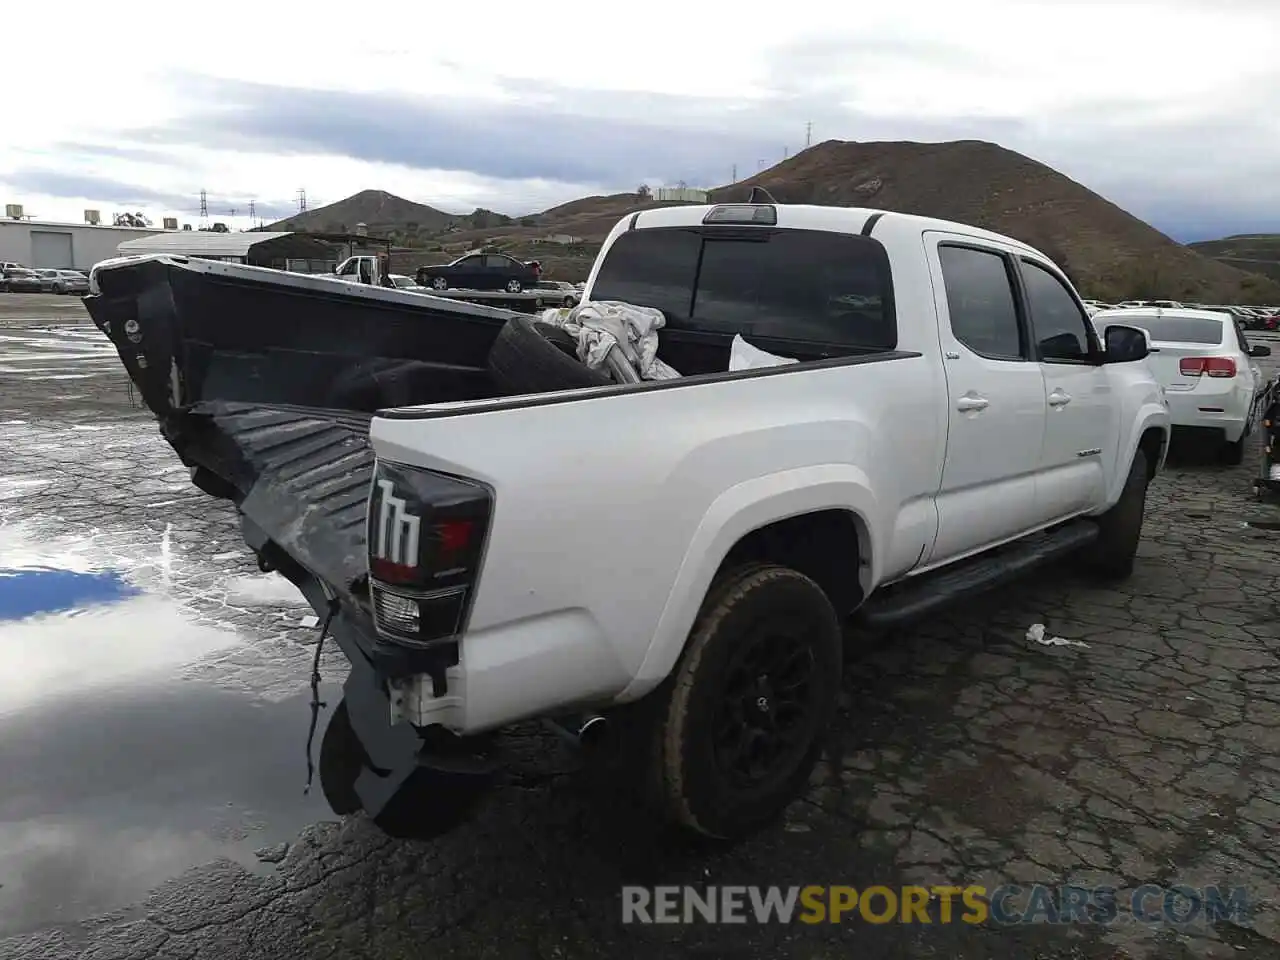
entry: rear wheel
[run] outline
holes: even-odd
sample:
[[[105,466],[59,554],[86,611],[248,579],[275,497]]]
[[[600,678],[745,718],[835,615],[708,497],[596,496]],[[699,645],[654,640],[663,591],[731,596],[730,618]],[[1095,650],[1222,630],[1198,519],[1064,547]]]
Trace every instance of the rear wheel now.
[[[1247,422],[1239,438],[1235,442],[1225,440],[1220,450],[1219,457],[1224,464],[1233,466],[1241,464],[1244,459],[1246,442],[1252,431],[1252,422]]]
[[[431,287],[436,290],[446,290],[448,287],[448,282],[446,278],[442,277],[436,277],[431,280]]]
[[[752,565],[724,576],[709,592],[674,674],[656,691],[650,739],[650,792],[668,818],[697,835],[727,839],[746,835],[773,820],[804,791],[836,708],[842,664],[842,637],[837,614],[825,594],[810,578],[782,566]]]
[[[1088,570],[1097,576],[1113,580],[1125,579],[1132,574],[1137,550],[1140,542],[1145,510],[1145,497],[1149,481],[1147,454],[1140,448],[1135,453],[1125,485],[1118,502],[1096,520],[1101,531],[1098,539],[1085,550],[1083,559]]]
[[[519,293],[522,289],[522,283],[517,279],[512,279],[507,282],[506,287],[507,292],[514,293]]]

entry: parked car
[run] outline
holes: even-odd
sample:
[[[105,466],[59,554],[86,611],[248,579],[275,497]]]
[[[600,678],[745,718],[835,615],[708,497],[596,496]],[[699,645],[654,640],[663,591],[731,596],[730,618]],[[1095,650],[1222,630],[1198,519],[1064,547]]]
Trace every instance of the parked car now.
[[[566,281],[544,280],[539,280],[532,286],[535,291],[545,291],[559,297],[561,306],[568,308],[576,306],[581,301],[581,291],[572,284]]]
[[[86,294],[88,290],[88,276],[80,271],[65,269],[42,269],[35,271],[41,278],[43,290],[57,294]]]
[[[845,615],[878,627],[905,623],[1051,559],[1068,557],[1097,577],[1128,577],[1140,541],[1147,485],[1164,461],[1170,417],[1147,363],[1148,335],[1117,320],[1100,337],[1068,280],[1046,256],[1021,242],[973,227],[887,211],[752,203],[647,210],[619,222],[601,247],[583,298],[657,309],[666,318],[656,347],[675,376],[646,383],[619,382],[580,361],[561,327],[468,304],[465,325],[397,327],[394,368],[384,371],[390,336],[321,342],[284,362],[315,364],[322,349],[331,380],[350,380],[351,415],[297,400],[319,394],[308,376],[282,377],[264,395],[259,374],[217,382],[188,373],[221,352],[242,351],[235,328],[209,324],[202,352],[190,351],[164,311],[139,314],[133,331],[111,320],[122,301],[105,297],[89,307],[201,489],[237,503],[262,570],[277,569],[307,596],[352,667],[320,748],[321,787],[336,813],[365,812],[388,832],[437,836],[466,817],[502,762],[494,731],[539,717],[586,741],[618,728],[618,760],[657,809],[694,834],[737,837],[770,822],[805,788],[838,705]],[[487,363],[443,364],[492,330]],[[627,442],[602,448],[602,424],[624,429]],[[203,389],[210,404],[194,415],[185,390]],[[741,341],[766,356],[741,367]]]
[[[541,266],[537,261],[524,262],[504,254],[486,253],[474,253],[462,257],[446,265],[420,267],[416,273],[417,284],[439,290],[454,288],[484,290],[503,290],[514,293],[533,286],[541,277]]]
[[[9,292],[28,292],[39,293],[44,289],[44,284],[40,276],[34,271],[24,267],[8,267],[3,270],[4,289]]]
[[[1223,460],[1231,465],[1242,462],[1246,440],[1256,427],[1259,417],[1257,401],[1267,380],[1253,359],[1270,356],[1270,347],[1249,344],[1239,323],[1226,312],[1141,308],[1095,314],[1094,322],[1103,334],[1110,323],[1121,323],[1148,331],[1153,349],[1147,362],[1163,389],[1173,426],[1181,432],[1207,434],[1221,442]]]

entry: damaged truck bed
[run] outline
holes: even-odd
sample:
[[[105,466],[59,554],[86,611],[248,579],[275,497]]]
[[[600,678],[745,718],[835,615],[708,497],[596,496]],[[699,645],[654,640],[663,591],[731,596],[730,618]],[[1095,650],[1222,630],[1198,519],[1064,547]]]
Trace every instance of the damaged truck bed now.
[[[207,476],[212,492],[231,496],[242,514],[246,541],[259,554],[260,562],[269,569],[295,563],[323,582],[344,590],[352,600],[359,596],[358,586],[368,573],[365,546],[367,502],[375,460],[367,435],[373,415],[287,406],[204,400],[188,412],[182,425],[188,436],[179,443],[190,466],[196,468],[198,485]]]

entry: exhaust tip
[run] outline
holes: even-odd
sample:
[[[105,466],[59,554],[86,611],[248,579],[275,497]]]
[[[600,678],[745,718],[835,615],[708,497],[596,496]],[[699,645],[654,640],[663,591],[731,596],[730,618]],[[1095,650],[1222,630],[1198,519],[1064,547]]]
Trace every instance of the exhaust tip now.
[[[577,731],[577,738],[583,747],[589,748],[599,744],[606,738],[609,728],[608,722],[603,716],[593,715],[585,719]]]

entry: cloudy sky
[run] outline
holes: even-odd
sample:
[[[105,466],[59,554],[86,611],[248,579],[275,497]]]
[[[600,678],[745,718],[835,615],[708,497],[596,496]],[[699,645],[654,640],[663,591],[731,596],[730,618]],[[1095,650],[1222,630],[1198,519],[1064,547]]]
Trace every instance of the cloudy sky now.
[[[6,91],[0,147],[0,195],[42,218],[79,220],[86,207],[196,218],[201,188],[208,190],[210,219],[243,219],[250,199],[268,220],[296,211],[299,187],[313,207],[374,187],[457,213],[481,206],[515,215],[587,194],[678,182],[711,187],[754,172],[804,147],[808,122],[814,141],[990,139],[1054,166],[1182,241],[1245,231],[1280,230],[1280,0],[919,0],[863,6],[800,0],[787,6],[651,1],[613,9],[597,0],[459,3],[283,4],[226,0],[198,5],[132,0],[127,4],[73,6],[54,18],[41,4],[6,5],[0,87]]]

